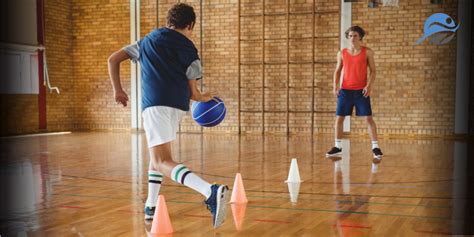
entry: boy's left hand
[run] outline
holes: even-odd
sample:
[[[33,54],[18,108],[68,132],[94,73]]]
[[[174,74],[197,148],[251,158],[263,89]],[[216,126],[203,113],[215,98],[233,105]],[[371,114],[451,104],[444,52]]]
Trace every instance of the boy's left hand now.
[[[218,93],[214,92],[204,92],[202,95],[202,100],[203,102],[207,102],[211,100],[213,100],[217,102],[219,102],[214,97],[218,96]]]
[[[364,97],[369,97],[371,93],[371,88],[367,86],[363,89],[362,93],[363,92]]]

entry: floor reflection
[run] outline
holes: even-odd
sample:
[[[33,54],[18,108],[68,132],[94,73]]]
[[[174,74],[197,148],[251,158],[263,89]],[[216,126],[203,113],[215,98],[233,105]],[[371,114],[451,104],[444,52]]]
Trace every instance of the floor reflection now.
[[[342,164],[343,160],[341,157],[332,157],[331,159],[334,165],[334,191],[336,195],[336,200],[335,205],[337,212],[334,227],[335,233],[339,236],[370,236],[371,224],[368,220],[367,221],[369,212],[371,193],[370,189],[376,182],[377,174],[379,171],[379,166],[382,160],[380,159],[373,159],[368,176],[367,180],[363,186],[361,187],[362,191],[359,190],[356,195],[345,192],[344,187],[345,184],[352,185],[343,179],[344,173],[348,169],[343,169],[344,165]],[[365,167],[358,167],[363,169]],[[355,218],[354,215],[358,215]]]
[[[353,236],[384,235],[386,230],[395,235],[416,235],[421,233],[442,234],[466,233],[473,226],[471,202],[473,196],[472,179],[472,143],[435,139],[428,140],[388,139],[380,142],[385,154],[383,160],[373,159],[367,139],[350,138],[343,141],[344,151],[341,157],[325,158],[325,153],[334,140],[324,137],[296,137],[181,134],[172,147],[175,158],[189,166],[203,177],[231,186],[237,173],[243,173],[249,205],[231,205],[226,223],[222,228],[223,233],[233,233],[237,230],[243,236],[271,232],[283,235],[318,233],[330,235]],[[146,226],[143,219],[143,210],[147,189],[148,152],[143,134],[115,133],[99,133],[74,133],[67,135],[0,139],[0,178],[2,182],[0,189],[0,235],[5,236],[69,236],[73,235],[98,236],[146,236]],[[201,197],[166,179],[160,192],[166,195],[173,225],[178,233],[213,233],[208,212],[202,205]],[[289,174],[290,162],[293,157],[298,157],[299,173],[304,182],[295,184],[283,182]],[[302,225],[290,218],[300,218]],[[393,223],[407,223],[400,227]],[[264,218],[267,222],[256,221]]]
[[[9,144],[14,144],[19,142],[18,140],[8,141],[0,141],[1,146],[3,151],[0,169],[0,179],[2,183],[0,187],[0,220],[2,220],[0,226],[0,233],[26,233],[28,230],[40,228],[39,219],[37,213],[42,210],[48,208],[48,201],[51,196],[53,189],[48,173],[48,137],[32,137],[24,139],[28,141],[28,147],[21,147],[9,146]],[[25,154],[19,157],[15,154]]]

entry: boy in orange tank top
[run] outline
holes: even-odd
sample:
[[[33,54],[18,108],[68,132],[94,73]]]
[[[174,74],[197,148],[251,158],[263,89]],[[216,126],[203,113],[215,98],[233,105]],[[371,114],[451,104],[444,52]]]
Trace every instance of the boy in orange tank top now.
[[[368,132],[372,142],[372,151],[375,159],[381,159],[383,154],[378,145],[376,127],[375,123],[372,116],[372,111],[370,101],[371,90],[376,74],[374,59],[374,52],[369,48],[362,45],[362,40],[365,35],[365,31],[360,26],[351,26],[345,33],[346,38],[350,40],[351,48],[345,48],[337,53],[337,64],[334,76],[333,93],[338,99],[337,103],[335,127],[335,146],[326,153],[328,157],[341,155],[342,151],[342,144],[343,123],[346,116],[351,116],[354,106],[356,109],[356,115],[364,118],[368,126]],[[344,77],[340,88],[340,76],[344,68]],[[370,68],[370,73],[367,72],[367,67]]]

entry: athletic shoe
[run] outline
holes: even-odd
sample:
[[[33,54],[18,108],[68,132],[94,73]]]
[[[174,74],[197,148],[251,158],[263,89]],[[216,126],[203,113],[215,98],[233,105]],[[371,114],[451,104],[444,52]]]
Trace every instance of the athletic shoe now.
[[[211,196],[204,202],[207,206],[207,208],[211,211],[213,223],[213,228],[217,228],[222,225],[226,217],[226,210],[227,206],[226,203],[227,197],[228,187],[224,185],[213,184],[211,187]]]
[[[372,149],[374,156],[374,158],[379,159],[381,159],[383,155],[383,154],[380,148],[375,148],[373,149]]]
[[[151,207],[145,206],[144,213],[145,211],[145,220],[151,220],[153,219],[156,207]]]
[[[342,154],[342,148],[334,147],[332,149],[331,147],[331,151],[330,149],[326,154],[327,157],[337,156]]]

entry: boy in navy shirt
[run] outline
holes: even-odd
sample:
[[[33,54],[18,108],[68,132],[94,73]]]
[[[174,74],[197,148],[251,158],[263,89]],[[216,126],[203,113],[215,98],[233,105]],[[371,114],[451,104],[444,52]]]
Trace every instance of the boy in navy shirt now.
[[[208,101],[213,98],[213,94],[208,92],[202,93],[198,90],[196,81],[202,77],[201,65],[196,47],[190,39],[192,34],[196,18],[193,8],[187,4],[177,3],[169,10],[167,18],[167,27],[156,29],[134,44],[125,47],[112,54],[108,60],[110,76],[114,91],[115,101],[126,107],[129,98],[122,88],[120,82],[119,67],[121,62],[130,59],[134,62],[140,61],[142,82],[142,99],[144,128],[151,157],[148,176],[149,181],[148,188],[148,196],[145,206],[145,219],[152,219],[154,214],[163,175],[169,177],[174,181],[189,187],[205,196],[205,202],[211,211],[213,218],[213,226],[217,229],[223,222],[226,215],[226,198],[228,191],[228,187],[224,185],[210,184],[192,172],[186,167],[173,161],[171,151],[171,142],[175,140],[180,121],[189,107],[190,99],[197,101]]]

